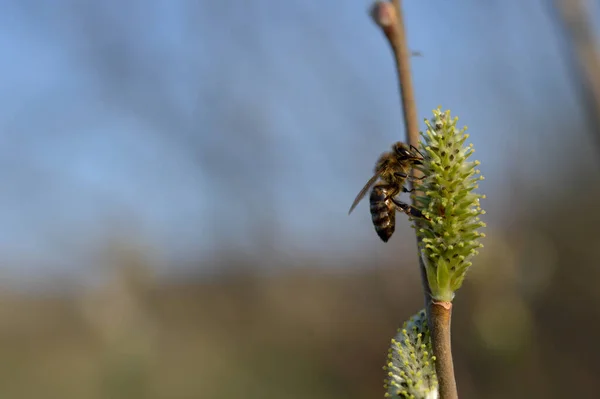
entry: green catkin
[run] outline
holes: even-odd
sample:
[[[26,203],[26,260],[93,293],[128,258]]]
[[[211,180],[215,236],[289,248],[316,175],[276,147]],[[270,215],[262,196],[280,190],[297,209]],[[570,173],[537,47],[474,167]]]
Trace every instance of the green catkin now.
[[[467,159],[474,153],[473,144],[465,145],[468,135],[465,128],[459,130],[456,126],[458,118],[451,118],[449,111],[442,112],[439,108],[433,111],[433,119],[425,121],[427,128],[421,135],[420,150],[424,157],[423,165],[419,167],[425,176],[418,188],[424,194],[416,198],[417,206],[428,219],[419,219],[416,231],[420,241],[420,251],[427,273],[432,299],[440,301],[452,301],[455,293],[460,287],[473,257],[482,245],[478,240],[485,235],[478,230],[486,225],[478,217],[485,213],[480,206],[480,199],[486,197],[473,191],[478,188],[478,182],[484,179],[476,167],[481,163]]]
[[[429,332],[425,310],[422,310],[407,321],[392,340],[387,359],[387,363],[384,369],[388,372],[384,384],[386,391],[385,397],[392,398],[438,399],[438,384],[435,372],[435,358],[432,351]]]

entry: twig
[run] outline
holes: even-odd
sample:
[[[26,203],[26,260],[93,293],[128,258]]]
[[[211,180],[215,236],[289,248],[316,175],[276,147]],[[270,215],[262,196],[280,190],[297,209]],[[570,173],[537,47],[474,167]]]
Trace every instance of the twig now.
[[[419,129],[410,66],[410,53],[408,49],[401,0],[392,0],[392,2],[376,2],[372,9],[372,17],[382,30],[390,43],[396,62],[403,117],[408,143],[418,147],[419,139]],[[452,302],[436,302],[431,300],[425,267],[420,256],[420,267],[430,330],[433,350],[436,357],[436,372],[439,384],[440,399],[458,399],[451,348],[451,336],[450,331],[452,307]],[[413,175],[419,174],[414,169]]]
[[[409,144],[416,146],[418,145],[419,133],[418,121],[410,68],[410,52],[407,45],[406,35],[403,23],[401,4],[401,0],[393,0],[393,4],[386,2],[376,2],[372,10],[372,16],[376,23],[381,27],[391,46],[395,57],[396,62],[401,100],[404,118],[403,118]]]
[[[586,13],[585,4],[580,0],[555,0],[551,6],[550,12],[563,32],[567,45],[564,49],[565,57],[568,61],[572,78],[575,84],[579,89],[584,111],[587,117],[594,142],[600,155],[600,56],[588,13]]]
[[[431,339],[433,351],[436,358],[435,364],[439,387],[440,398],[445,399],[458,399],[457,388],[454,373],[453,361],[451,349],[451,326],[452,302],[440,302],[428,300],[428,321],[431,332]]]

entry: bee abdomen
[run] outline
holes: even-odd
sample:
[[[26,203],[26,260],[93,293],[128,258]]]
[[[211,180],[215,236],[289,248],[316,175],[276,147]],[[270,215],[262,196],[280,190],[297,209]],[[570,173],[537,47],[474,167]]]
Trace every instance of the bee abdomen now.
[[[394,232],[395,228],[395,206],[391,200],[388,191],[385,186],[375,186],[372,191],[370,197],[370,208],[373,224],[378,235],[384,242],[387,242]]]

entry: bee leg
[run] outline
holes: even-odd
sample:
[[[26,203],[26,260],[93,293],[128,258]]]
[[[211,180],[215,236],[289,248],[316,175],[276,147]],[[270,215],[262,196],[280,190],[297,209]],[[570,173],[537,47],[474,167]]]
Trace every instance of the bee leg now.
[[[410,193],[415,191],[415,189],[414,188],[409,190],[410,189],[408,189],[404,186],[402,186],[402,192],[406,193]]]
[[[394,198],[391,198],[394,204],[401,210],[408,215],[417,218],[422,218],[427,219],[420,210],[412,206]]]
[[[403,179],[412,180],[410,181],[418,180],[422,180],[428,176],[423,176],[419,177],[409,176],[408,174],[401,172],[395,172],[394,175]]]
[[[423,154],[413,145],[411,143],[410,148],[411,150],[415,151],[420,155],[421,155],[422,158],[424,158]]]

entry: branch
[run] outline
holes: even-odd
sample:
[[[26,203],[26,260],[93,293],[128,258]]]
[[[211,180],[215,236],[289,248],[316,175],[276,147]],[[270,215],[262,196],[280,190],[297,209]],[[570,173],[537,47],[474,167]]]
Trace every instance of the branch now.
[[[435,364],[436,371],[439,387],[440,398],[444,399],[451,398],[458,398],[457,388],[454,373],[453,361],[451,349],[451,324],[452,302],[445,302],[429,301],[429,315],[428,320],[431,332],[431,341],[433,352],[436,357]]]
[[[410,56],[411,52],[408,49],[400,0],[393,0],[393,4],[388,2],[376,2],[373,7],[371,14],[376,24],[380,26],[387,38],[392,48],[395,58],[397,69],[400,95],[404,118],[405,129],[407,133],[408,143],[417,146],[419,139],[419,129],[416,108],[416,103],[414,99],[414,91],[411,77],[410,64]]]
[[[579,89],[584,108],[595,144],[600,154],[600,54],[590,20],[586,11],[584,2],[580,0],[554,0],[552,14],[558,11],[557,21],[560,27],[562,21],[563,32],[568,44],[566,57],[570,62],[572,79]]]
[[[392,0],[392,3],[378,1],[374,4],[371,14],[375,22],[382,30],[387,38],[395,57],[405,128],[409,144],[418,147],[419,143],[419,129],[410,66],[410,56],[408,48],[404,23],[401,0]],[[458,397],[451,351],[450,327],[452,306],[451,302],[432,302],[427,273],[422,258],[419,256],[421,273],[433,349],[436,359],[435,365],[439,384],[440,399],[457,399]],[[413,170],[413,176],[418,175],[418,171]],[[419,249],[421,238],[417,238]],[[415,201],[415,196],[413,196],[413,204]]]

